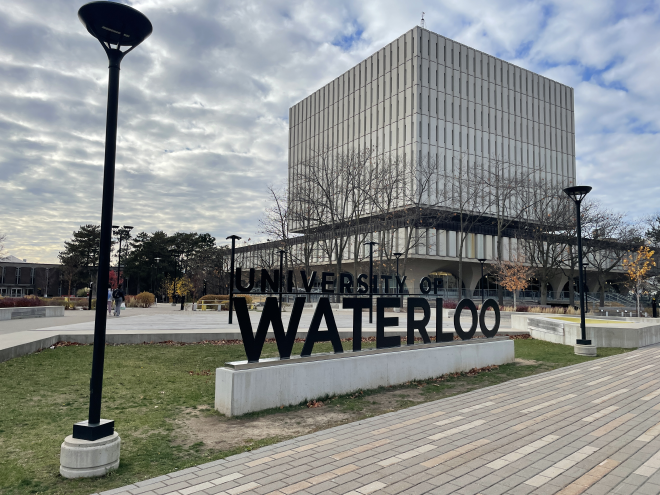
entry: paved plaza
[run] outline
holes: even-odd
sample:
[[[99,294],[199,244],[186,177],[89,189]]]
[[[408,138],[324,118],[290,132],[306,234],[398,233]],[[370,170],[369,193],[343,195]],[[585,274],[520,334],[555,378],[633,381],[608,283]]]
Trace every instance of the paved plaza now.
[[[559,369],[333,428],[102,493],[116,495],[271,494],[276,495],[325,493],[351,495],[382,494],[460,494],[464,495],[529,494],[660,494],[660,346],[652,346],[628,353]]]
[[[184,342],[198,342],[206,340],[232,340],[241,339],[240,329],[235,314],[233,324],[228,324],[228,313],[213,311],[180,311],[176,305],[160,304],[156,308],[124,310],[121,317],[107,317],[107,341],[115,344],[171,341]],[[0,362],[48,347],[59,341],[73,341],[92,344],[94,329],[94,311],[66,311],[64,317],[35,318],[0,322]],[[351,310],[332,310],[341,338],[348,338],[353,336],[353,314]],[[301,317],[297,335],[301,338],[305,338],[315,310],[306,308]],[[406,313],[388,313],[388,316],[399,316],[399,327],[386,327],[386,333],[406,335]],[[364,313],[362,318],[363,336],[372,338],[376,333],[376,314],[374,310],[373,323],[369,323],[368,313]],[[501,322],[500,333],[527,333],[510,329],[510,318]],[[252,327],[255,332],[262,312],[249,311]],[[435,336],[435,309],[431,309],[432,315],[427,330],[430,336]],[[443,328],[445,332],[454,331],[453,318],[443,318]],[[461,319],[463,327],[467,329],[470,325],[470,315],[467,310]],[[283,325],[287,327],[291,314],[285,311],[282,315]],[[320,330],[327,329],[326,322],[322,320]],[[275,337],[270,328],[268,338]],[[490,317],[486,322],[492,326]]]

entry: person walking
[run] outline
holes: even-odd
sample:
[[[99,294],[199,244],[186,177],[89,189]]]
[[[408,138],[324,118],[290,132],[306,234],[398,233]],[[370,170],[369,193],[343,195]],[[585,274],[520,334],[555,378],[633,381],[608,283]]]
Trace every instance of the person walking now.
[[[107,305],[108,316],[112,316],[112,310],[113,292],[111,287],[108,283]]]
[[[115,291],[114,290],[113,296],[115,300],[115,316],[119,318],[121,310],[121,305],[123,301],[124,297],[124,293],[120,285]]]

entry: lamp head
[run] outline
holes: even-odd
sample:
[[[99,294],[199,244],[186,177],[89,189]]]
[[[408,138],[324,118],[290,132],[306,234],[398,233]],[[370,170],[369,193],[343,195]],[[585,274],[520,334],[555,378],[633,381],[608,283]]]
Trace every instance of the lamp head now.
[[[483,263],[488,260],[484,258],[480,258],[477,260],[481,263]]]
[[[563,190],[574,202],[579,203],[583,200],[586,195],[592,190],[592,186],[571,186],[573,187],[568,187]]]
[[[395,252],[397,253],[393,253],[393,254],[395,257],[399,258],[405,253]]]
[[[83,5],[78,12],[78,17],[90,34],[99,40],[102,44],[111,45],[124,46],[134,48],[151,35],[153,28],[151,23],[144,14],[127,5],[109,1],[95,1]]]

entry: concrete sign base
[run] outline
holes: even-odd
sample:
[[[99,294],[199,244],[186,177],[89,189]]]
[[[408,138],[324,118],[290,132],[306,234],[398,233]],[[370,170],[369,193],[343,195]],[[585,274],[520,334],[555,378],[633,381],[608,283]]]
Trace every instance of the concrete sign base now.
[[[381,386],[398,385],[408,381],[432,378],[448,373],[466,371],[491,365],[499,365],[514,362],[514,342],[505,337],[490,339],[479,339],[442,343],[418,344],[393,348],[374,349],[336,354],[315,354],[308,357],[293,357],[287,360],[265,359],[255,363],[241,362],[227,363],[227,367],[216,369],[215,409],[228,416],[235,416],[276,407],[294,405],[308,400],[352,392],[361,389],[372,389]]]

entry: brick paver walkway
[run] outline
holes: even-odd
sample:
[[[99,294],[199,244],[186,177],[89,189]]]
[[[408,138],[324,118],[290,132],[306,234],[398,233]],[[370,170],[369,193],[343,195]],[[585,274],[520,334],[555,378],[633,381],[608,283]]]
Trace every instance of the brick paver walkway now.
[[[103,493],[109,495],[282,494],[443,494],[482,495],[511,494],[660,494],[660,345],[560,369],[330,429]]]

